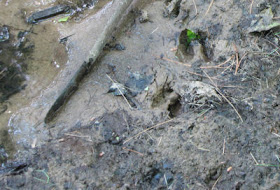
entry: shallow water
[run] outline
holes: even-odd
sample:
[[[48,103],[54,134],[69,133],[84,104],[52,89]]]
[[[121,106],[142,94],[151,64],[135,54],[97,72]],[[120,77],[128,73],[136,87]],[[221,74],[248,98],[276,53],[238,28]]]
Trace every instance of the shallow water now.
[[[27,67],[25,84],[27,85],[26,88],[19,93],[13,95],[6,101],[2,104],[8,109],[4,113],[0,115],[0,131],[6,131],[9,120],[17,110],[29,104],[35,96],[40,95],[41,91],[48,86],[63,67],[68,58],[67,52],[64,46],[59,43],[60,35],[57,29],[57,24],[50,21],[44,22],[34,26],[28,25],[25,21],[26,15],[29,15],[33,11],[38,10],[39,7],[49,6],[56,1],[38,1],[24,0],[20,1],[9,0],[5,1],[1,1],[0,4],[1,15],[0,20],[1,25],[5,25],[9,27],[10,37],[10,43],[17,41],[17,36],[20,31],[33,31],[26,35],[27,40],[34,45],[33,51],[28,56],[24,56],[23,60]],[[0,144],[6,148],[11,150],[11,148],[6,147],[6,143],[11,145],[11,143],[3,140],[7,138],[2,137],[3,141]],[[8,134],[3,132],[2,134]]]
[[[32,52],[23,57],[25,65],[27,63],[26,81],[23,83],[27,85],[24,90],[11,96],[7,101],[3,102],[1,106],[6,107],[6,111],[0,115],[0,146],[5,148],[11,155],[14,152],[15,148],[8,133],[6,132],[12,124],[12,120],[19,112],[19,110],[24,111],[28,113],[30,111],[29,106],[34,106],[34,100],[42,95],[44,90],[49,88],[54,83],[54,79],[59,75],[69,60],[69,53],[67,50],[65,45],[59,43],[61,38],[65,37],[65,30],[70,26],[95,13],[110,1],[109,0],[97,2],[94,7],[78,12],[75,16],[66,23],[59,23],[58,20],[67,15],[59,15],[34,25],[26,24],[26,18],[36,11],[50,7],[65,1],[47,0],[36,1],[30,0],[24,0],[20,1],[10,0],[0,0],[0,10],[1,14],[0,19],[0,26],[8,26],[11,38],[10,39],[11,44],[16,42],[19,31],[30,31],[26,37],[30,43],[34,45],[34,48]],[[21,133],[21,129],[13,129],[13,133]],[[13,136],[13,141],[17,143],[18,137]],[[42,101],[41,105],[45,105]]]

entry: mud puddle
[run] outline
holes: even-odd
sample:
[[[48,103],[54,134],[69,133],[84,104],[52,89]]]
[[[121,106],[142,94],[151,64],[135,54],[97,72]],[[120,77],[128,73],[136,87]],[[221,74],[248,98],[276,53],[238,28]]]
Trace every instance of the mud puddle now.
[[[79,189],[279,189],[280,148],[279,135],[279,57],[272,44],[280,45],[276,30],[265,33],[248,33],[254,16],[268,7],[274,7],[273,12],[278,13],[275,2],[254,4],[250,11],[250,2],[239,1],[233,2],[218,0],[209,8],[210,2],[186,0],[153,1],[135,8],[130,14],[124,25],[108,44],[105,49],[106,54],[102,56],[89,75],[84,78],[76,91],[59,111],[54,119],[46,123],[44,132],[48,140],[23,150],[15,160],[8,162],[7,167],[2,169],[3,175],[2,186],[10,188]],[[127,89],[123,90],[124,96],[116,96],[108,90],[114,83],[123,84]]]

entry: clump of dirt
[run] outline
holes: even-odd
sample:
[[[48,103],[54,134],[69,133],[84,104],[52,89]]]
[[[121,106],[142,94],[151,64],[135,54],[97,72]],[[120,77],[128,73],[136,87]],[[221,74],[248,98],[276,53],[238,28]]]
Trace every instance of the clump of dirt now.
[[[0,180],[1,187],[29,189],[36,187],[48,189],[216,189],[279,189],[280,148],[279,139],[280,122],[279,75],[280,62],[277,48],[280,44],[277,28],[255,33],[248,32],[256,14],[270,6],[277,7],[277,1],[264,1],[257,5],[250,2],[216,0],[210,7],[210,1],[198,0],[171,0],[167,1],[153,1],[138,7],[149,15],[149,22],[139,22],[139,9],[129,13],[130,17],[127,21],[127,26],[119,30],[119,36],[114,36],[116,44],[122,44],[126,47],[122,51],[112,48],[101,57],[100,62],[82,82],[78,90],[71,98],[55,119],[49,122],[42,130],[49,139],[38,146],[27,144],[24,150],[19,151],[14,159],[4,164],[0,171],[4,175]],[[133,88],[137,88],[137,92],[131,97],[140,105],[133,109],[125,97],[107,93],[112,80],[127,86],[129,92],[133,92]],[[202,37],[190,43],[188,48],[184,44],[185,30],[191,30]],[[274,14],[279,10],[275,7]]]

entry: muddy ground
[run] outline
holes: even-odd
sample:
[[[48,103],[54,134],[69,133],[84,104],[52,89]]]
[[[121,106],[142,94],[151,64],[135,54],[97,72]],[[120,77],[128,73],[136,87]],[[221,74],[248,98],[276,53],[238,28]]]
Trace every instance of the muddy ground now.
[[[280,15],[280,7],[278,1],[260,1],[256,2],[236,0],[232,1],[216,0],[209,9],[210,1],[200,0],[175,0],[171,1],[153,1],[135,6],[120,29],[118,35],[112,36],[98,62],[80,84],[78,89],[69,99],[52,120],[48,121],[43,129],[46,140],[38,143],[15,145],[20,147],[14,157],[3,163],[0,171],[1,175],[0,181],[1,189],[194,189],[243,189],[280,189],[280,146],[279,95],[280,91],[279,74],[280,63],[279,52],[279,28],[275,27],[264,31],[249,33],[254,28],[252,24],[261,12],[271,8],[275,21]],[[107,93],[113,82],[126,85],[125,96],[116,96],[112,93]],[[200,36],[186,47],[186,29],[190,30]]]

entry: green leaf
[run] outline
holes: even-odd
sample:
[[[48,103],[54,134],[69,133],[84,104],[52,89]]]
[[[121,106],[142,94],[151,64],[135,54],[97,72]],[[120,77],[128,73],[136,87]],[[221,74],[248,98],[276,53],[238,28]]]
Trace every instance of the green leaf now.
[[[70,17],[71,16],[67,16],[62,18],[61,18],[57,21],[60,22],[67,22]]]
[[[200,39],[200,36],[191,30],[187,29],[187,46],[189,46],[192,41]]]
[[[189,30],[187,30],[187,35],[190,40],[194,40],[198,37],[197,36],[193,31]]]

